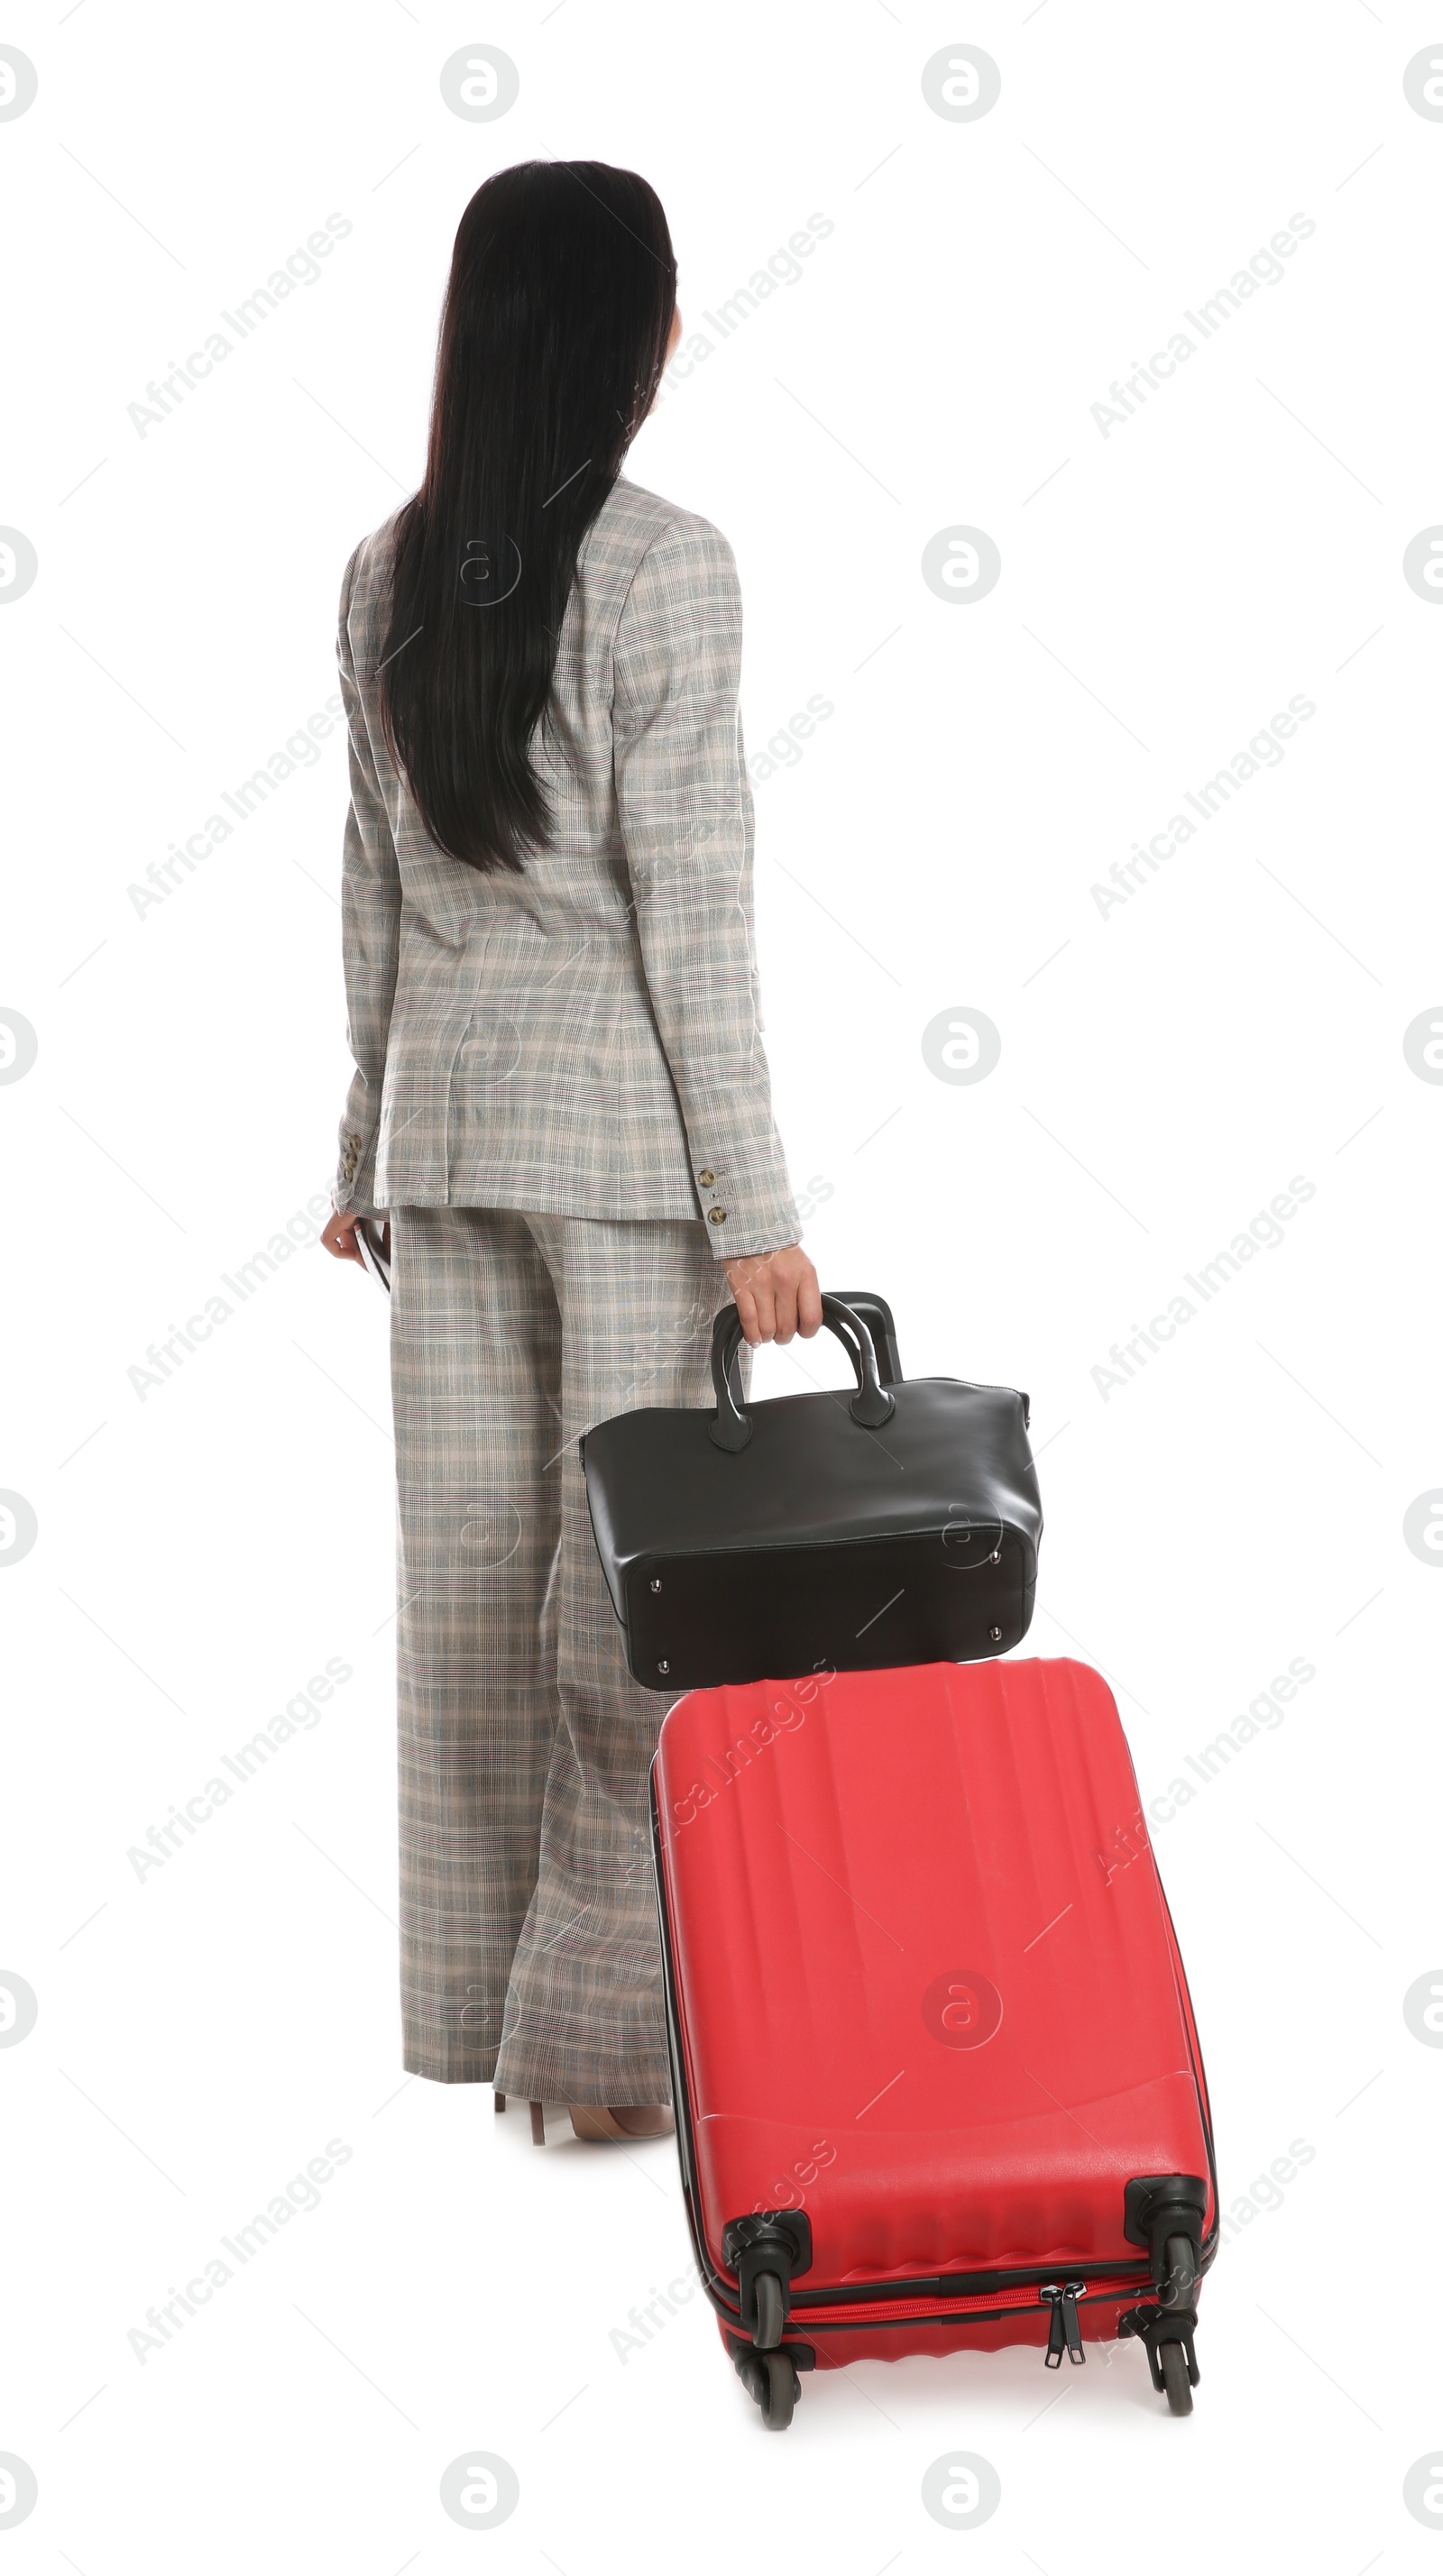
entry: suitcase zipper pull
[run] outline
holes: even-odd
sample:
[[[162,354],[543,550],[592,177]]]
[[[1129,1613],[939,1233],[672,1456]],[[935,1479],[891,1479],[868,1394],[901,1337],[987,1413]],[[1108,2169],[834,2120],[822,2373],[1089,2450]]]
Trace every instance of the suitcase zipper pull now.
[[[1076,2304],[1079,2297],[1085,2294],[1087,2284],[1081,2280],[1070,2280],[1063,2284],[1051,2283],[1039,2288],[1039,2299],[1052,2307],[1045,2367],[1058,2368],[1065,2348],[1072,2364],[1083,2364],[1085,2359]]]

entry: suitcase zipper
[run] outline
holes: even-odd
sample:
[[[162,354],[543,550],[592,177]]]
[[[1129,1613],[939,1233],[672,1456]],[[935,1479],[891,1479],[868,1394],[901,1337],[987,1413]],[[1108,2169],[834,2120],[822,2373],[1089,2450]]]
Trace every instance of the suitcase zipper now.
[[[935,2303],[942,2314],[967,2309],[981,2298],[994,2305],[999,2295],[1030,2304],[1036,2297],[1048,2298],[1053,2288],[1063,2286],[1045,2266],[946,2276],[935,2276],[889,2282],[842,2284],[812,2290],[804,2282],[792,2288],[792,2306],[798,2311],[859,2307],[864,2301],[894,2307],[899,2301]],[[1091,2266],[1092,2277],[1103,2295],[1150,2286],[1151,2276],[1139,2256],[1120,2261],[1104,2260]]]
[[[834,2329],[854,2329],[917,2321],[945,2323],[954,2318],[997,2316],[1055,2301],[1052,2331],[1059,2359],[1064,2348],[1080,2352],[1080,2330],[1076,2301],[1090,2294],[1087,2282],[1071,2278],[1066,2284],[1008,2287],[948,2299],[900,2297],[835,2309],[802,2305],[795,2293],[786,2331],[790,2336],[819,2336]],[[1090,2293],[1093,2303],[1134,2299],[1151,2288],[1150,2278],[1132,2267],[1132,2277],[1095,2288]]]
[[[1008,2289],[943,2302],[921,2298],[869,2302],[866,2307],[838,2314],[830,2310],[803,2309],[794,2302],[787,2330],[791,2334],[817,2335],[838,2325],[866,2327],[919,2320],[945,2323],[950,2317],[1001,2313],[1034,2305],[1037,2294],[1032,2288]]]
[[[1075,2279],[1061,2284],[1055,2283],[1039,2286],[1038,2299],[1052,2308],[1045,2367],[1058,2368],[1065,2348],[1073,2365],[1085,2362],[1077,2306],[1078,2299],[1086,2294],[1086,2281]]]

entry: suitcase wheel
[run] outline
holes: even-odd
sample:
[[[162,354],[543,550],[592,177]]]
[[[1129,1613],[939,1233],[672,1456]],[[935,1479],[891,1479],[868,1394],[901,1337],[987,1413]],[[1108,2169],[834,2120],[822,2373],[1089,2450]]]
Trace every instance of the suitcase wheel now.
[[[1154,2389],[1165,2394],[1171,2413],[1186,2416],[1193,2410],[1192,2390],[1200,2376],[1193,2342],[1197,2319],[1194,2309],[1169,2309],[1159,2305],[1122,2311],[1118,2319],[1119,2337],[1136,2336],[1144,2342]],[[1170,2254],[1174,2240],[1169,2240]]]
[[[760,2400],[764,2425],[771,2431],[789,2428],[799,2391],[798,2377],[790,2358],[783,2352],[771,2351],[759,2357],[765,2384]]]
[[[753,2339],[758,2349],[765,2352],[780,2345],[785,2316],[781,2282],[773,2271],[757,2271],[754,2284],[755,2316]]]
[[[1196,2248],[1191,2238],[1181,2233],[1167,2238],[1165,2245],[1165,2271],[1158,2290],[1159,2303],[1165,2310],[1190,2309],[1198,2277]]]
[[[1161,2344],[1158,2356],[1169,2409],[1174,2415],[1189,2415],[1193,2409],[1193,2399],[1185,2348],[1179,2341]]]
[[[789,2355],[778,2351],[758,2352],[754,2350],[737,2355],[736,2365],[744,2386],[760,2408],[765,2426],[770,2430],[783,2430],[789,2428],[799,2392],[798,2376]]]

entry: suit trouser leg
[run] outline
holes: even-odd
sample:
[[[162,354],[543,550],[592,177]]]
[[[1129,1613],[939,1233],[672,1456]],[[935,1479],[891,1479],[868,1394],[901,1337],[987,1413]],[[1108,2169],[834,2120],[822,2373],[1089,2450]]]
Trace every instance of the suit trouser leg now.
[[[550,1278],[524,1219],[499,1209],[392,1210],[392,1374],[398,1481],[398,1686],[402,1996],[405,2067],[444,2082],[491,2080],[511,1963],[536,1881],[544,1788],[558,1713],[555,1667],[544,1633],[544,1611],[557,1553],[560,1445],[560,1320]]]
[[[711,1324],[728,1291],[700,1221],[615,1221],[532,1214],[525,1221],[547,1267],[561,1321],[560,1523],[556,1573],[542,1620],[556,1675],[559,1711],[545,1791],[537,1881],[513,1961],[495,2081],[503,2091],[547,2100],[595,2103],[665,2102],[670,2096],[648,1817],[648,1768],[668,1699],[633,1682],[590,1529],[577,1442],[589,1424],[635,1406],[707,1404]]]

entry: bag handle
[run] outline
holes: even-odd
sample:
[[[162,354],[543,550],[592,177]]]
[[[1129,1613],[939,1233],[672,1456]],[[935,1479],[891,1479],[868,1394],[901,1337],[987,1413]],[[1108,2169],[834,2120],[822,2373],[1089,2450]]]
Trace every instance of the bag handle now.
[[[869,1327],[860,1313],[825,1291],[821,1299],[824,1323],[844,1345],[857,1376],[857,1387],[848,1404],[851,1417],[861,1428],[877,1428],[895,1411],[895,1397],[880,1383],[876,1353]],[[751,1440],[753,1428],[734,1369],[743,1336],[740,1316],[734,1304],[720,1310],[713,1325],[711,1364],[717,1411],[707,1427],[712,1444],[731,1453],[741,1452]]]
[[[895,1321],[888,1302],[874,1291],[849,1289],[831,1292],[846,1306],[858,1312],[870,1330],[877,1359],[879,1380],[883,1386],[893,1386],[901,1382],[904,1376],[897,1342]]]

